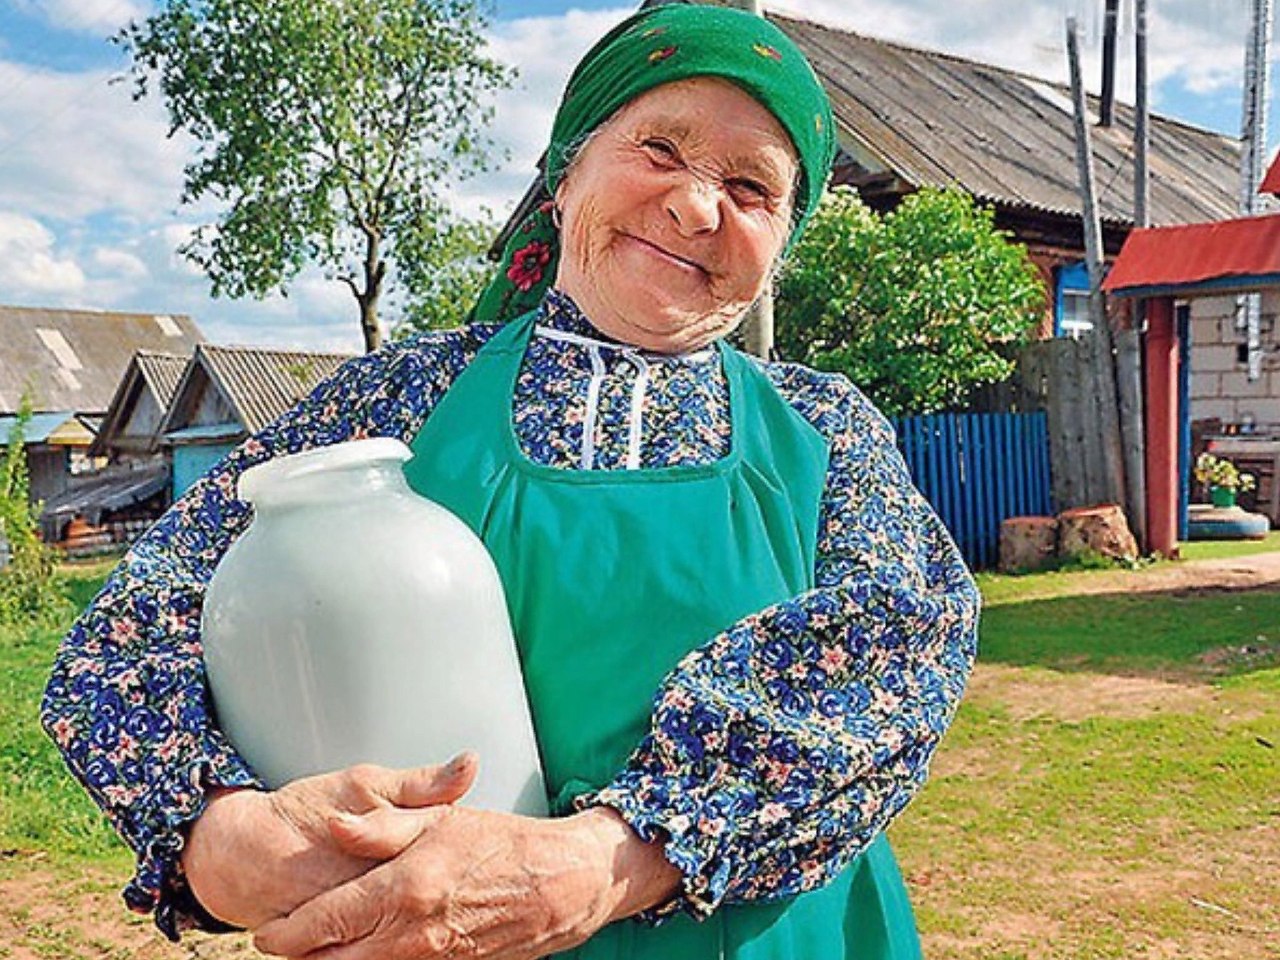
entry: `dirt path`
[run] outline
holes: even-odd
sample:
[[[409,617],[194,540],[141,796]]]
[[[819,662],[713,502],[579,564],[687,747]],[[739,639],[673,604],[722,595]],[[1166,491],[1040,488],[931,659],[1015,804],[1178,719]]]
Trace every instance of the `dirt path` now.
[[[1018,600],[1035,600],[1055,596],[1223,590],[1246,590],[1280,586],[1280,552],[1269,552],[1233,558],[1187,561],[1140,570],[1084,571],[1062,574],[1056,579],[1046,580],[1043,592],[1034,589],[1019,593]]]

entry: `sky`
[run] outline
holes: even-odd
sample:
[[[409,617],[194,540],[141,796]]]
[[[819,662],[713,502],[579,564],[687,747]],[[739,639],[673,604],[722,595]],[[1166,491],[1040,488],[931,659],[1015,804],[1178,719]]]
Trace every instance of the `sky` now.
[[[135,103],[122,79],[128,65],[122,53],[106,39],[126,23],[153,10],[156,0],[0,0],[0,304],[190,314],[213,342],[360,352],[357,306],[347,288],[308,269],[291,284],[287,298],[213,300],[206,277],[174,251],[197,226],[216,217],[216,208],[186,209],[179,204],[183,167],[194,154],[184,136],[169,137],[162,104],[154,98]],[[486,208],[504,220],[530,181],[548,135],[557,99],[572,66],[594,40],[635,7],[610,0],[497,0],[488,34],[491,55],[519,70],[515,85],[496,99],[495,139],[501,160],[490,174],[451,187],[454,206],[467,215]],[[1066,82],[1063,17],[1076,14],[1084,32],[1085,71],[1091,91],[1100,86],[1101,0],[775,0],[766,7],[869,35],[953,53]],[[1152,109],[1203,127],[1238,136],[1248,0],[1148,0]],[[1122,0],[1118,96],[1133,101],[1131,0]],[[1280,98],[1271,96],[1270,152],[1280,143]]]

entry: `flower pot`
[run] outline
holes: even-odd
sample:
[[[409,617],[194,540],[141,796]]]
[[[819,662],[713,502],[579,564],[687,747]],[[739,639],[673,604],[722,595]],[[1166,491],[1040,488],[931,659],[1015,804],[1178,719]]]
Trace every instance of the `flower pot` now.
[[[1234,488],[1224,487],[1211,487],[1210,492],[1211,501],[1213,506],[1221,508],[1232,507],[1236,505],[1237,492]]]

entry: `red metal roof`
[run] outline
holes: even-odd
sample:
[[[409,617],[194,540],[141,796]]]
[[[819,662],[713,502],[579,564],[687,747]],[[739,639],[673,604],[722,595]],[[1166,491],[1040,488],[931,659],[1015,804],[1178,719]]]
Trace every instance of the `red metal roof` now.
[[[1278,153],[1265,177],[1259,190],[1260,193],[1267,193],[1280,195],[1280,153]]]
[[[1103,285],[1104,291],[1115,292],[1136,288],[1182,286],[1235,277],[1255,277],[1280,275],[1280,214],[1209,223],[1135,229],[1131,232]]]

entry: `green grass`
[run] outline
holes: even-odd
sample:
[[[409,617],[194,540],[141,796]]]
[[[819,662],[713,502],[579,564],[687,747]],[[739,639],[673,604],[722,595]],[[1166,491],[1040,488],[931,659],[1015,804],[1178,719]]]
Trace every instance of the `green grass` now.
[[[1236,557],[1268,552],[1280,552],[1280,530],[1273,530],[1268,533],[1265,538],[1257,540],[1239,540],[1193,541],[1180,544],[1180,552],[1182,560],[1218,559]]]
[[[0,627],[0,851],[9,851],[9,859],[40,852],[59,861],[86,859],[118,860],[125,854],[96,807],[69,775],[54,744],[38,726],[39,704],[62,630],[25,627]],[[79,608],[91,598],[100,585],[109,565],[101,563],[84,568],[65,571],[64,586]]]
[[[1280,591],[1026,597],[1069,587],[1092,573],[1056,573],[982,580],[989,600],[981,628],[980,667],[986,678],[969,692],[939,753],[932,781],[890,832],[907,878],[930,960],[1128,960],[1134,956],[1267,957],[1268,944],[1280,942],[1280,893],[1271,874],[1280,857],[1274,831],[1280,804]],[[132,862],[36,723],[37,709],[60,632],[0,628],[0,854],[0,879],[52,870],[53,896],[79,896],[77,868],[91,867],[105,915]],[[39,956],[129,956],[110,937],[96,944],[97,932],[9,908],[19,947]],[[1118,676],[1153,684],[1156,694],[1144,710],[1102,700],[1083,710],[1072,698]],[[95,594],[111,562],[64,569],[67,590],[81,606]],[[1193,897],[1224,906],[1249,922],[1231,923],[1190,903]]]
[[[1179,673],[1195,676],[1228,674],[1280,664],[1280,590],[1250,592],[1105,594],[990,604],[983,612],[980,636],[980,658],[987,662],[1101,672]],[[1219,650],[1205,661],[1198,659]]]

